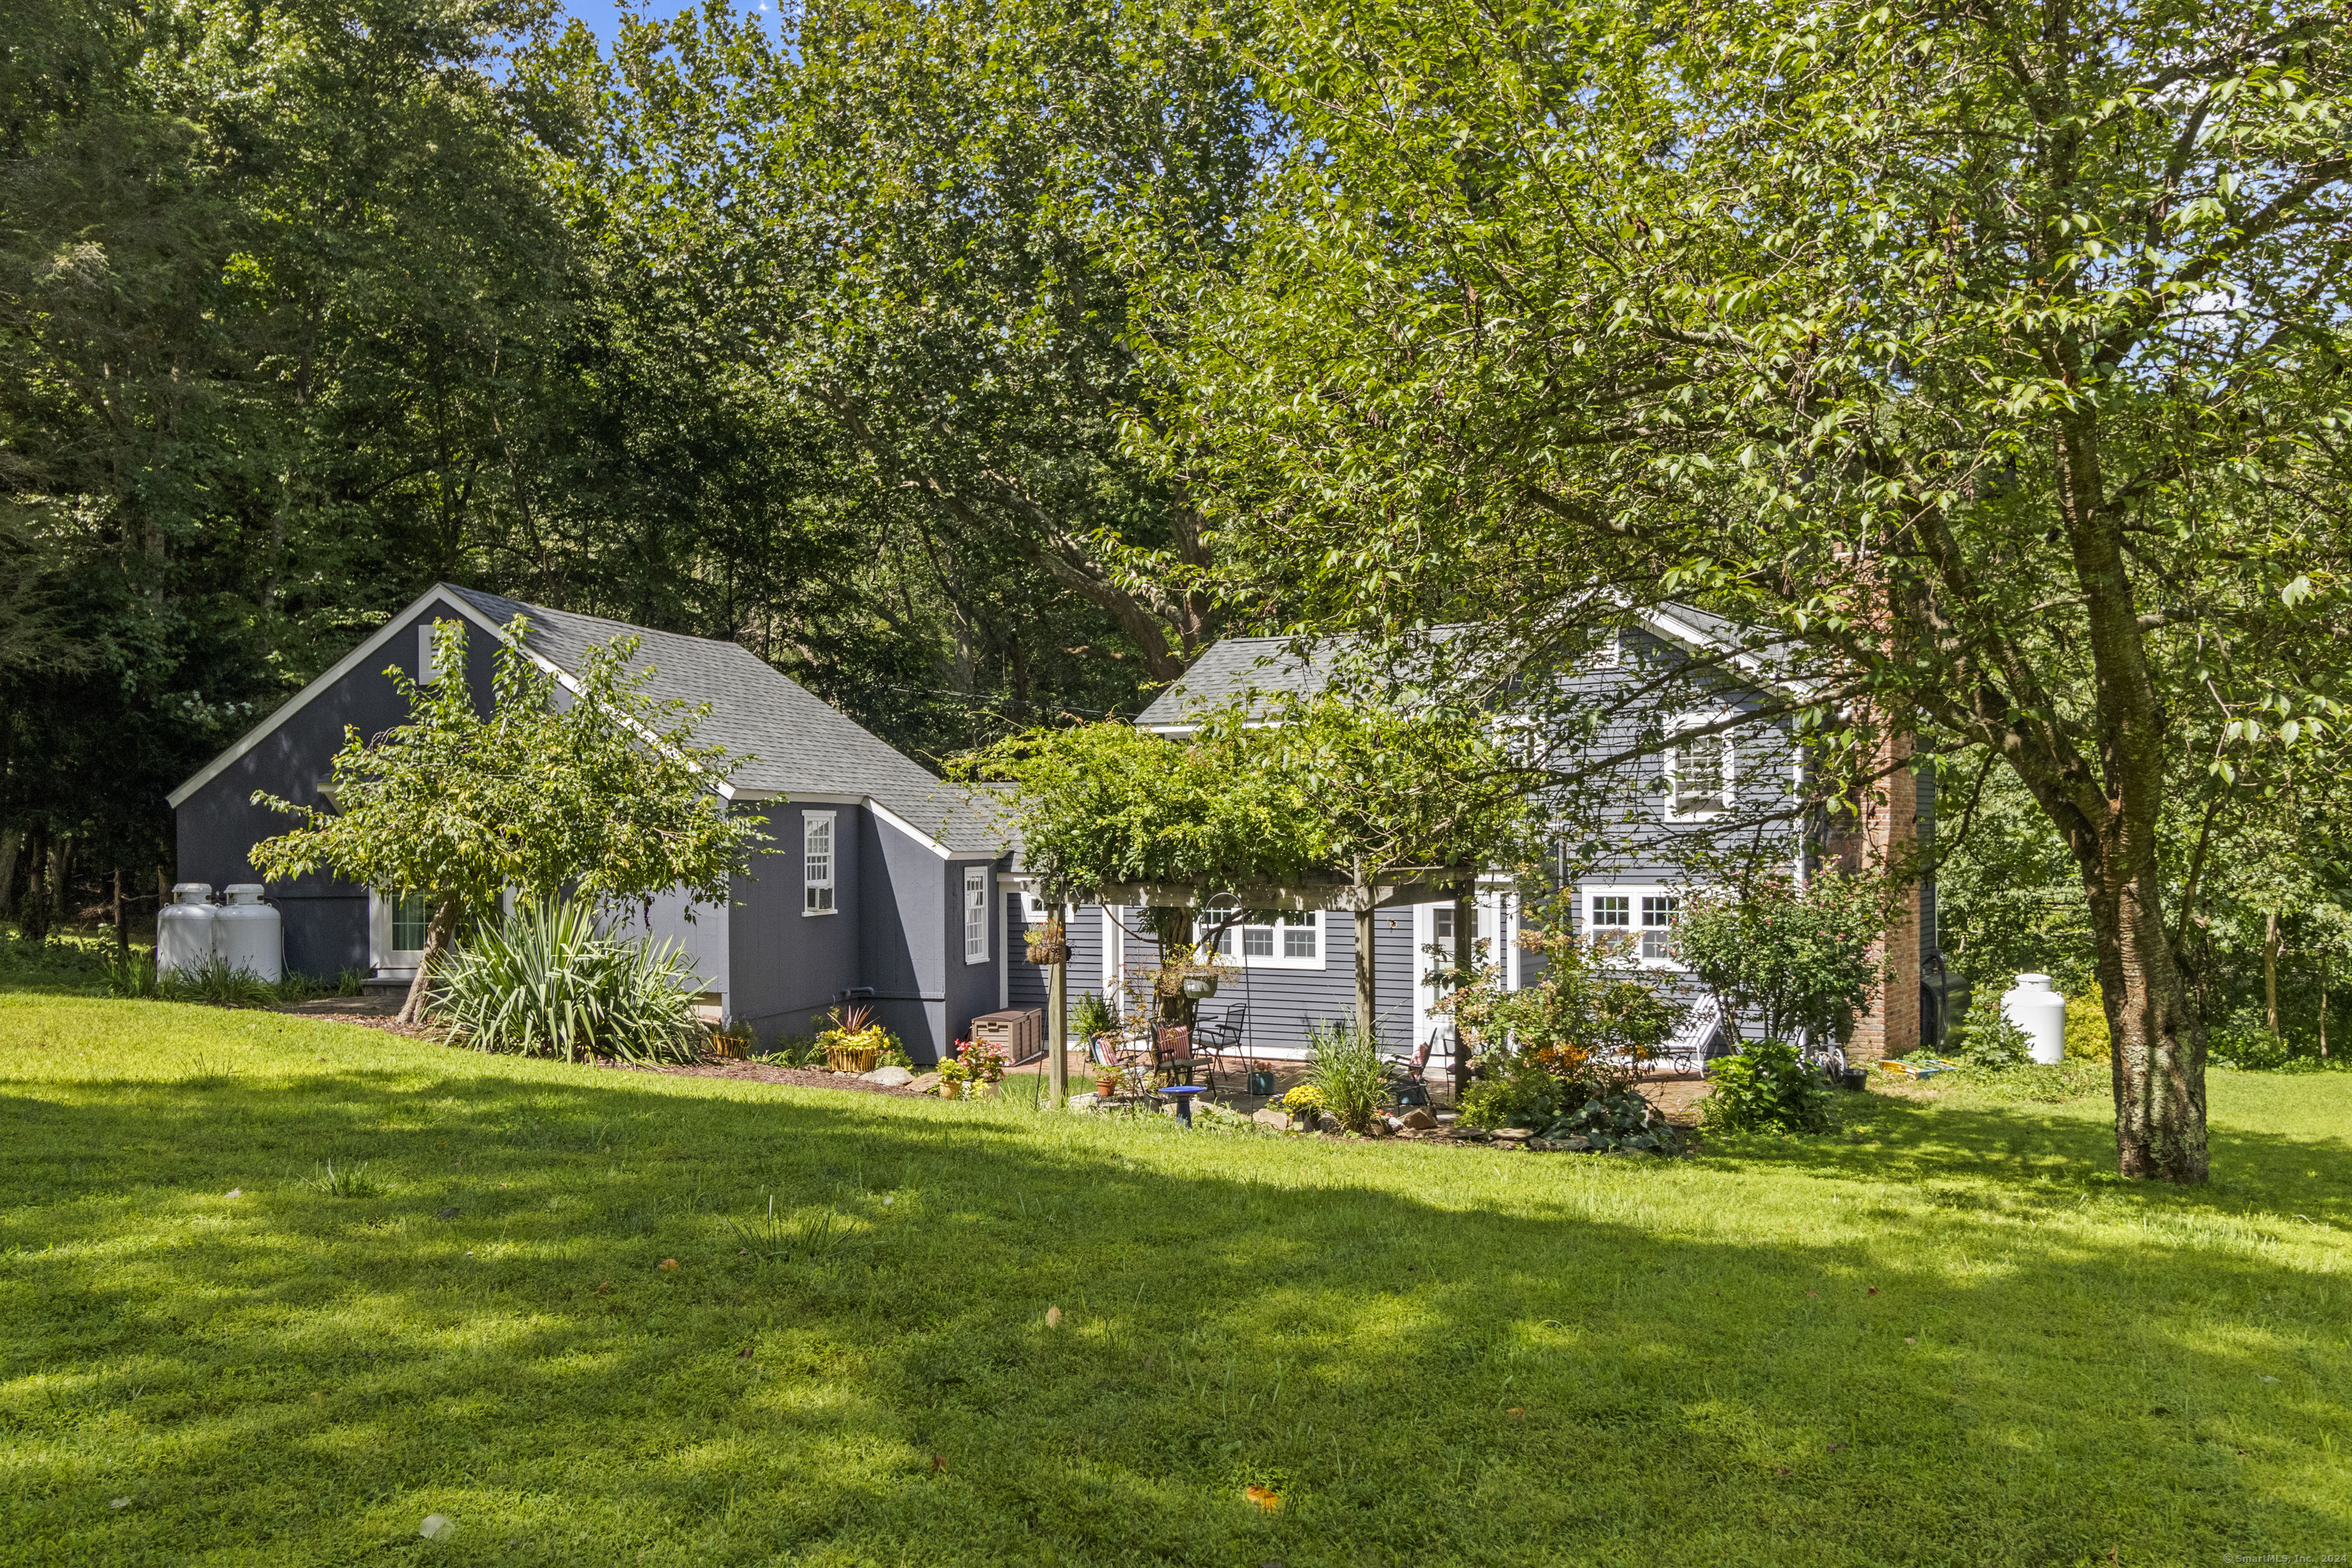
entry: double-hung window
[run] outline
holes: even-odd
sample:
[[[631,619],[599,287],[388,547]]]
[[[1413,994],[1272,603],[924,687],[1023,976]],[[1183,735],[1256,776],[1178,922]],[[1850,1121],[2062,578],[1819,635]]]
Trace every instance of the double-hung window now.
[[[988,921],[988,867],[968,866],[963,868],[962,894],[964,944],[964,956],[968,964],[984,963],[990,957]]]
[[[1672,961],[1677,956],[1671,931],[1678,921],[1679,900],[1677,896],[1659,894],[1641,896],[1642,917],[1640,952],[1643,959]]]
[[[1729,810],[1731,803],[1734,758],[1729,740],[1720,734],[1692,735],[1675,743],[1666,753],[1670,816],[1687,819],[1715,816]]]
[[[1618,952],[1635,956],[1645,964],[1673,966],[1680,962],[1675,933],[1680,919],[1682,894],[1654,886],[1630,888],[1621,885],[1585,893],[1586,932],[1595,942],[1605,942]]]
[[[1320,967],[1322,962],[1321,917],[1318,911],[1252,910],[1219,931],[1218,922],[1232,920],[1232,910],[1210,910],[1200,923],[1198,940],[1222,959],[1238,959],[1244,966]]]
[[[403,955],[419,953],[425,948],[432,912],[427,896],[422,893],[402,893],[392,904],[390,946],[394,953]]]
[[[803,813],[804,915],[830,914],[835,910],[835,826],[837,814],[829,811]]]

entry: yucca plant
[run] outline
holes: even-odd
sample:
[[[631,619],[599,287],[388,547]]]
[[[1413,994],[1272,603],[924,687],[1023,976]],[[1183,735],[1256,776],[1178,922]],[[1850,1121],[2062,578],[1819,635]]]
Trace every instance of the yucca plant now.
[[[435,1012],[461,1042],[486,1052],[578,1058],[597,1053],[636,1062],[692,1060],[702,1055],[706,1035],[694,1009],[702,984],[683,952],[668,940],[615,938],[601,930],[592,909],[583,903],[560,901],[523,908],[475,935],[434,975]]]

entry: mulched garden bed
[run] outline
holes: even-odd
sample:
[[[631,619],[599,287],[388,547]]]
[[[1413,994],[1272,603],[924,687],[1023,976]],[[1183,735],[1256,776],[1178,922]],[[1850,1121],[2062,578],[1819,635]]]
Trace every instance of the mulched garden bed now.
[[[866,1081],[852,1074],[837,1074],[813,1068],[793,1068],[740,1060],[723,1060],[688,1065],[640,1065],[599,1058],[595,1066],[667,1075],[727,1079],[810,1088],[827,1089],[917,1098],[907,1088]]]

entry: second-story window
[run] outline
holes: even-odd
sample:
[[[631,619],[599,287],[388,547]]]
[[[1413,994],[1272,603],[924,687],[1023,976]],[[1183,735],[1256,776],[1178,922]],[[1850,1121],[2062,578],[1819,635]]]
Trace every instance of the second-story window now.
[[[1669,814],[1678,818],[1717,815],[1730,809],[1733,759],[1732,749],[1724,735],[1693,735],[1672,747],[1666,758],[1670,792]]]

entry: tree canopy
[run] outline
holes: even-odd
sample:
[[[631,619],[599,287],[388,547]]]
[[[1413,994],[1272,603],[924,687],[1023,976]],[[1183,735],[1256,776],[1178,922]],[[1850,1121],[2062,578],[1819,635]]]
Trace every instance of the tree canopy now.
[[[2000,756],[2059,833],[2082,880],[2116,1051],[2118,1161],[2126,1174],[2203,1179],[2203,1042],[2173,939],[2158,818],[2174,791],[2219,792],[2330,733],[2347,668],[2328,626],[2352,560],[2341,504],[2347,270],[2345,19],[2268,5],[2010,0],[1961,9],[1769,3],[1659,16],[1643,6],[1396,0],[1339,11],[1278,4],[1264,16],[1261,79],[1294,132],[1239,278],[1165,335],[1189,411],[1154,447],[1205,482],[1242,592],[1277,595],[1307,627],[1465,618],[1538,647],[1559,637],[1559,606],[1693,598],[1769,632],[1864,736],[1916,728],[1946,748]]]

